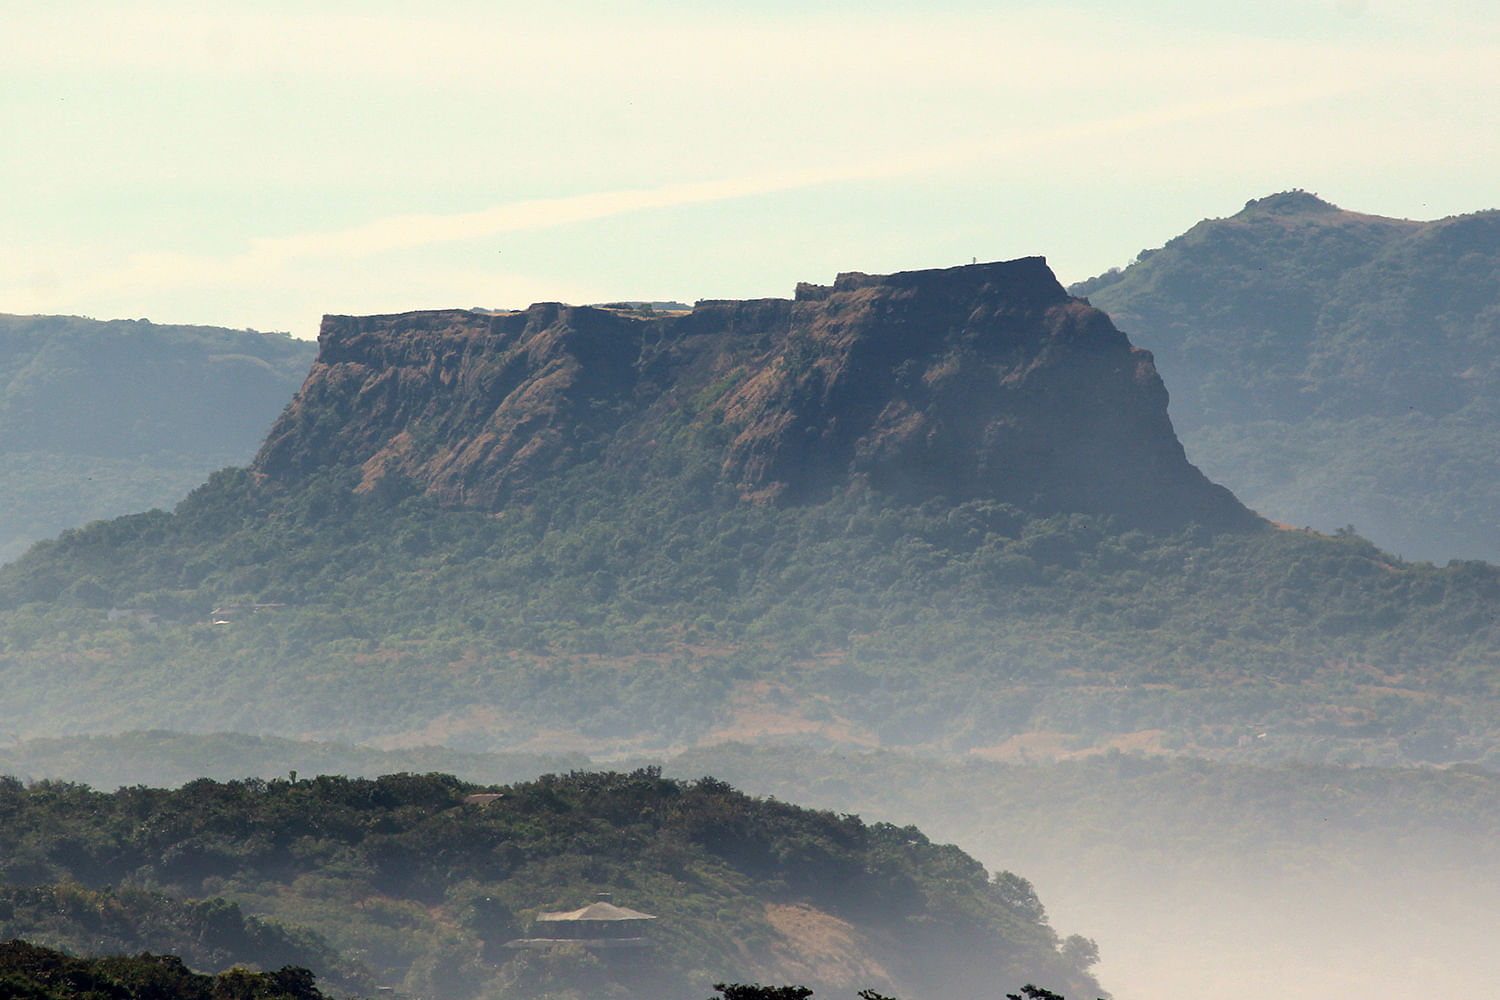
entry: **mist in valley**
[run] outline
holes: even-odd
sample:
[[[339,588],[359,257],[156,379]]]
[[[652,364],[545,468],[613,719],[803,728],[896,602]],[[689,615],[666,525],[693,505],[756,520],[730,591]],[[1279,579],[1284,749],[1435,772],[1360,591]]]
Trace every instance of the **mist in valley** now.
[[[1488,772],[1328,767],[1297,764],[1263,767],[1145,759],[1128,755],[1053,763],[932,762],[901,754],[812,754],[738,747],[688,753],[674,765],[687,771],[713,766],[750,789],[899,824],[916,823],[934,839],[952,841],[995,870],[1012,870],[1032,882],[1058,935],[1082,934],[1098,943],[1100,960],[1093,971],[1118,1000],[1193,1000],[1207,996],[1238,1000],[1415,995],[1429,991],[1474,997],[1489,992],[1492,946],[1500,926],[1500,903],[1494,891],[1500,864],[1491,836],[1500,803],[1500,778]]]
[[[1483,771],[1229,765],[1111,755],[1091,761],[1015,764],[927,760],[911,754],[835,752],[726,745],[685,752],[661,763],[687,781],[712,773],[752,793],[904,827],[913,823],[935,842],[953,842],[995,872],[1010,871],[1031,882],[1059,939],[1079,934],[1097,943],[1100,959],[1092,971],[1116,1000],[1261,1000],[1418,994],[1485,995],[1500,916],[1494,890],[1500,864],[1490,833],[1500,804],[1500,778]],[[274,781],[291,764],[306,778],[322,769],[368,775],[440,769],[477,782],[515,782],[548,772],[601,766],[588,758],[458,752],[439,747],[398,750],[229,735],[157,734],[29,742],[0,749],[0,771],[88,781],[106,789],[119,784],[181,785],[202,774],[225,780],[254,773]],[[825,948],[846,932],[829,923]],[[808,953],[796,960],[822,968]]]
[[[1100,944],[1101,961],[1094,971],[1118,1000],[1194,1000],[1209,996],[1226,1000],[1322,1000],[1329,997],[1424,995],[1483,996],[1493,989],[1492,956],[1500,921],[1492,877],[1477,878],[1456,863],[1428,869],[1401,851],[1380,857],[1348,858],[1331,870],[1268,871],[1260,875],[1216,871],[1221,862],[1182,858],[1182,868],[1120,863],[1106,867],[970,844],[976,855],[991,861],[1000,858],[1032,877],[1056,927],[1087,934]],[[1255,861],[1252,851],[1239,860]]]

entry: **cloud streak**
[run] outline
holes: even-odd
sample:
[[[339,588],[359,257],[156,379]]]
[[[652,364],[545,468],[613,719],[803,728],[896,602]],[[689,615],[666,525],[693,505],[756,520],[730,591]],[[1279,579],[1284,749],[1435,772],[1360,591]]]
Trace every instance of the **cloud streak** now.
[[[1179,103],[1099,120],[1071,122],[1045,129],[987,137],[858,162],[772,171],[737,177],[519,201],[467,213],[399,215],[344,229],[254,240],[245,252],[219,258],[170,253],[139,254],[120,265],[101,269],[54,292],[79,299],[146,288],[244,285],[271,279],[293,267],[321,260],[351,261],[503,236],[507,233],[589,223],[621,215],[758,197],[828,185],[880,181],[981,165],[996,158],[1021,156],[1050,146],[1103,139],[1320,100],[1348,89],[1340,85],[1320,84]]]

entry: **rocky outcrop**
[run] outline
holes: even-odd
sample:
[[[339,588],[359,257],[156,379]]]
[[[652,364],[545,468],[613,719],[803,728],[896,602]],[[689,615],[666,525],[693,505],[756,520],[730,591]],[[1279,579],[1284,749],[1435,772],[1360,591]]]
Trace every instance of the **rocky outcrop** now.
[[[287,483],[327,466],[359,466],[366,488],[397,472],[446,502],[495,510],[526,500],[539,482],[585,461],[640,466],[682,428],[717,431],[690,436],[696,448],[710,449],[724,480],[749,501],[807,502],[859,484],[906,500],[991,498],[1042,512],[1073,511],[1116,515],[1129,523],[1167,527],[1194,521],[1219,526],[1250,523],[1254,516],[1188,464],[1166,417],[1167,395],[1147,352],[1134,348],[1103,314],[1066,294],[1039,257],[1016,261],[882,276],[843,274],[831,286],[799,285],[795,300],[705,301],[686,313],[663,314],[546,304],[500,315],[456,311],[324,320],[317,360],[302,391],[269,437],[254,467],[267,481]]]
[[[461,505],[498,508],[527,483],[556,472],[578,460],[603,438],[599,424],[609,411],[631,400],[642,333],[635,322],[609,310],[542,304],[516,314],[490,315],[450,311],[367,317],[325,317],[318,356],[300,393],[270,434],[253,467],[274,480],[290,480],[328,466],[359,465],[367,487],[389,473],[405,474],[445,501]]]

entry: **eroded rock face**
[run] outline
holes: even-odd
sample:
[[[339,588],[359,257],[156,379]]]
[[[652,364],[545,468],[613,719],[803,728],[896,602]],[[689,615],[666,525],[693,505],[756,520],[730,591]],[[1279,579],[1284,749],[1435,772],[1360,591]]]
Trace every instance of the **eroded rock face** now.
[[[599,442],[598,412],[628,403],[634,392],[641,331],[638,324],[611,311],[541,304],[519,313],[491,316],[459,310],[369,317],[325,317],[319,339],[320,353],[299,396],[274,428],[253,467],[273,479],[286,480],[332,465],[359,465],[366,487],[392,471],[409,476],[445,502],[496,509],[527,483],[561,470]]]
[[[494,509],[525,500],[537,483],[580,462],[643,463],[664,438],[686,428],[717,428],[692,440],[711,450],[725,482],[750,501],[806,502],[861,484],[906,500],[988,498],[1036,510],[1115,514],[1127,523],[1166,528],[1195,521],[1215,526],[1248,524],[1254,516],[1188,464],[1166,417],[1167,395],[1147,352],[1134,348],[1103,314],[1066,294],[1039,257],[1016,261],[882,276],[844,274],[831,286],[800,285],[795,300],[707,301],[685,314],[650,315],[547,303],[500,316],[457,311],[324,320],[318,359],[297,399],[271,433],[254,468],[273,482],[287,483],[326,466],[360,466],[365,487],[396,471],[448,503]]]

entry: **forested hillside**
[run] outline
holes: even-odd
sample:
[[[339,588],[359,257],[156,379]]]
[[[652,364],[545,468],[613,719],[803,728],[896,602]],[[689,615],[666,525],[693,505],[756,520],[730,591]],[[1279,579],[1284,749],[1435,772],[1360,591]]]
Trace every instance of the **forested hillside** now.
[[[1097,313],[1064,295],[1036,260],[804,287],[796,301],[710,304],[666,318],[547,307],[501,316],[436,313],[330,322],[319,361],[250,470],[220,472],[175,509],[95,524],[39,546],[0,573],[1,669],[15,738],[151,727],[455,745],[470,749],[620,753],[752,736],[975,753],[1038,730],[1090,747],[1125,739],[1171,751],[1380,762],[1492,760],[1500,746],[1496,569],[1482,564],[1409,565],[1358,538],[1273,529],[1183,461],[1150,363]]]
[[[471,997],[535,997],[568,990],[628,997],[701,998],[712,983],[740,978],[799,982],[847,991],[868,986],[915,998],[967,997],[992,986],[1042,980],[1092,992],[1093,944],[1078,936],[1063,941],[1052,931],[1028,882],[1007,872],[993,876],[955,847],[933,844],[914,827],[898,827],[751,798],[712,778],[679,783],[644,769],[630,774],[573,773],[510,786],[472,786],[442,775],[191,783],[173,792],[134,786],[109,795],[66,783],[0,781],[0,873],[7,884],[44,888],[8,890],[6,932],[74,943],[93,934],[107,948],[134,939],[118,925],[154,923],[153,947],[177,930],[209,963],[238,939],[243,961],[292,953],[322,977],[360,975],[355,964],[404,993],[455,1000]],[[626,963],[574,948],[516,952],[505,943],[526,936],[539,912],[575,909],[602,892],[653,917],[647,957]],[[309,930],[287,930],[240,916],[240,910]],[[214,902],[172,904],[162,895]]]
[[[1106,312],[1140,346],[1150,349],[1172,395],[1171,418],[1192,460],[1264,517],[1330,532],[1351,525],[1386,549],[1410,559],[1500,559],[1500,411],[1495,404],[1500,368],[1500,212],[1485,212],[1428,222],[1390,219],[1343,210],[1303,191],[1253,200],[1231,218],[1208,220],[1123,268],[1072,287]]]
[[[902,753],[737,745],[701,748],[660,760],[666,771],[685,778],[714,773],[749,791],[903,826],[916,822],[934,840],[952,841],[990,868],[1018,871],[1034,882],[1057,927],[1085,930],[1101,944],[1098,978],[1119,996],[1154,995],[1256,1000],[1270,994],[1297,1000],[1425,988],[1450,995],[1484,995],[1489,953],[1500,926],[1491,887],[1500,876],[1500,855],[1491,832],[1500,821],[1500,775],[1473,767],[1395,769],[1297,764],[1257,765],[1255,746],[1227,748],[1225,762],[1115,752],[1087,758],[1076,740],[1034,732],[962,761],[940,761]],[[131,769],[146,780],[162,765],[197,753],[220,774],[237,749],[252,767],[278,753],[286,763],[348,755],[356,749],[156,732],[123,737],[44,741],[0,750],[0,772],[13,760],[26,760],[33,775],[99,781]],[[511,756],[454,755],[448,760],[473,782],[518,765]],[[428,757],[363,751],[392,765]]]
[[[211,327],[159,325],[144,320],[103,322],[77,317],[0,315],[0,455],[6,470],[0,481],[0,562],[18,556],[31,542],[95,519],[174,505],[213,470],[247,462],[302,380],[315,354],[315,345],[283,335]]]
[[[17,940],[0,942],[0,996],[29,1000],[325,1000],[308,971],[293,966],[266,972],[251,972],[239,968],[214,976],[192,972],[178,956],[157,954],[115,955],[87,958]]]
[[[317,933],[244,914],[239,906],[223,899],[185,900],[161,892],[129,887],[88,888],[74,880],[60,883],[24,884],[0,883],[0,942],[23,938],[32,944],[62,949],[73,955],[104,956],[150,953],[174,955],[192,969],[223,973],[237,966],[271,972],[289,967],[319,969],[324,987],[363,994],[370,994],[376,985],[365,970],[339,957]]]

